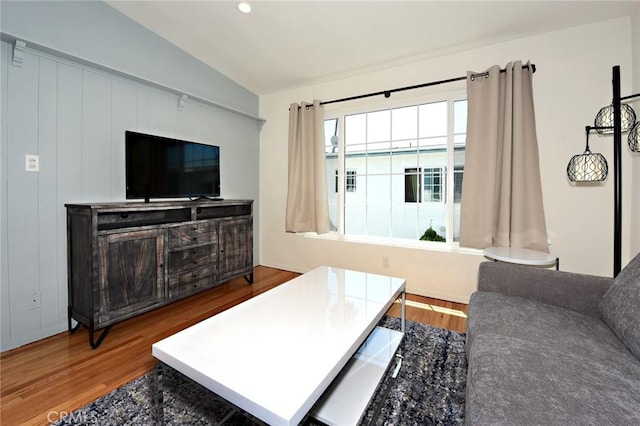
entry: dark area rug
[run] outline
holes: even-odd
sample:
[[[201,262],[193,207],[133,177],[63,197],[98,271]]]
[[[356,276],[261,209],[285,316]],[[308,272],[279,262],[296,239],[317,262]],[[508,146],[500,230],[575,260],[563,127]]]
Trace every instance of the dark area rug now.
[[[465,335],[413,322],[407,320],[405,337],[401,349],[404,358],[402,368],[396,378],[391,377],[392,370],[385,376],[361,421],[361,425],[454,425],[463,423],[467,366],[465,351]],[[172,370],[164,369],[163,384],[164,414],[165,425],[265,425],[261,421],[243,412],[191,380]],[[54,425],[155,425],[154,401],[155,371],[138,378],[61,419]],[[386,316],[379,324],[399,331],[400,319]],[[305,425],[317,425],[312,419],[306,419]]]

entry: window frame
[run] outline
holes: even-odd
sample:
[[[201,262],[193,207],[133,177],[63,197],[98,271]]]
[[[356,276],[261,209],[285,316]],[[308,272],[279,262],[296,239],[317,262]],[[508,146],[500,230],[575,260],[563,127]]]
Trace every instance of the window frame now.
[[[337,160],[338,182],[339,188],[345,188],[345,172],[346,168],[344,143],[345,133],[344,116],[359,114],[439,102],[447,101],[447,141],[446,145],[447,163],[442,172],[446,179],[442,183],[443,187],[442,201],[434,201],[446,204],[446,243],[439,242],[417,241],[420,246],[431,246],[439,248],[459,248],[458,242],[454,240],[454,202],[446,203],[446,200],[455,200],[454,185],[454,171],[459,169],[454,166],[455,158],[455,132],[454,124],[455,102],[467,100],[467,94],[465,89],[445,91],[437,93],[438,94],[398,96],[393,100],[388,99],[368,98],[356,102],[338,103],[326,106],[324,120],[338,119],[338,139]],[[386,241],[394,245],[416,246],[416,242],[412,239],[353,234],[345,234],[345,202],[347,190],[338,191],[338,214],[336,230],[330,233],[337,237],[367,242],[380,243]],[[420,203],[427,202],[422,194]],[[452,182],[448,186],[447,182]]]

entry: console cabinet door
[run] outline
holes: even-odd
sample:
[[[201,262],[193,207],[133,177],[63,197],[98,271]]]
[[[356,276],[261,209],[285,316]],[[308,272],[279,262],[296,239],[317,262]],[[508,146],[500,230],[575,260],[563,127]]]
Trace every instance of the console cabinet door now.
[[[219,246],[218,263],[218,281],[223,281],[229,278],[244,274],[252,273],[253,261],[253,240],[252,233],[253,229],[251,216],[242,218],[230,219],[223,219],[219,221],[218,246]]]
[[[165,232],[160,229],[102,235],[98,237],[99,274],[98,299],[98,313],[97,326],[133,315],[164,301],[165,284],[164,273],[164,254]]]

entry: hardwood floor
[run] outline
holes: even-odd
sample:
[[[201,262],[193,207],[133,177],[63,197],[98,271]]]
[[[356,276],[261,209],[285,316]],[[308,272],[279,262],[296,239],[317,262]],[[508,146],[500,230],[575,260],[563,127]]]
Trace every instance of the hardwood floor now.
[[[115,325],[99,348],[93,351],[89,346],[87,329],[82,328],[75,334],[64,332],[40,341],[0,354],[0,378],[1,382],[0,401],[0,425],[36,425],[47,424],[111,391],[151,370],[156,365],[151,355],[151,347],[153,343],[254,296],[264,292],[299,275],[293,272],[258,266],[254,272],[254,285],[248,285],[243,278],[236,279],[210,290],[170,305]],[[466,305],[411,295],[407,295],[407,319],[462,332],[466,330]],[[396,303],[389,311],[390,315],[400,316],[400,305]]]
[[[419,296],[411,294],[407,294],[406,299],[406,318],[409,320],[422,323],[463,333],[466,332],[467,320],[467,305],[463,304]],[[400,318],[401,312],[400,301],[398,300],[390,309],[387,313]]]

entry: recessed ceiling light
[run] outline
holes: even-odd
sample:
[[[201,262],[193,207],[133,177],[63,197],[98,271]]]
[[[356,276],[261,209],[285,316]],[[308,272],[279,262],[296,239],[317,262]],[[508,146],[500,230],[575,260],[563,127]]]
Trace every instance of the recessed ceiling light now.
[[[247,2],[242,2],[238,3],[238,9],[243,13],[247,14],[251,12],[251,5]]]

